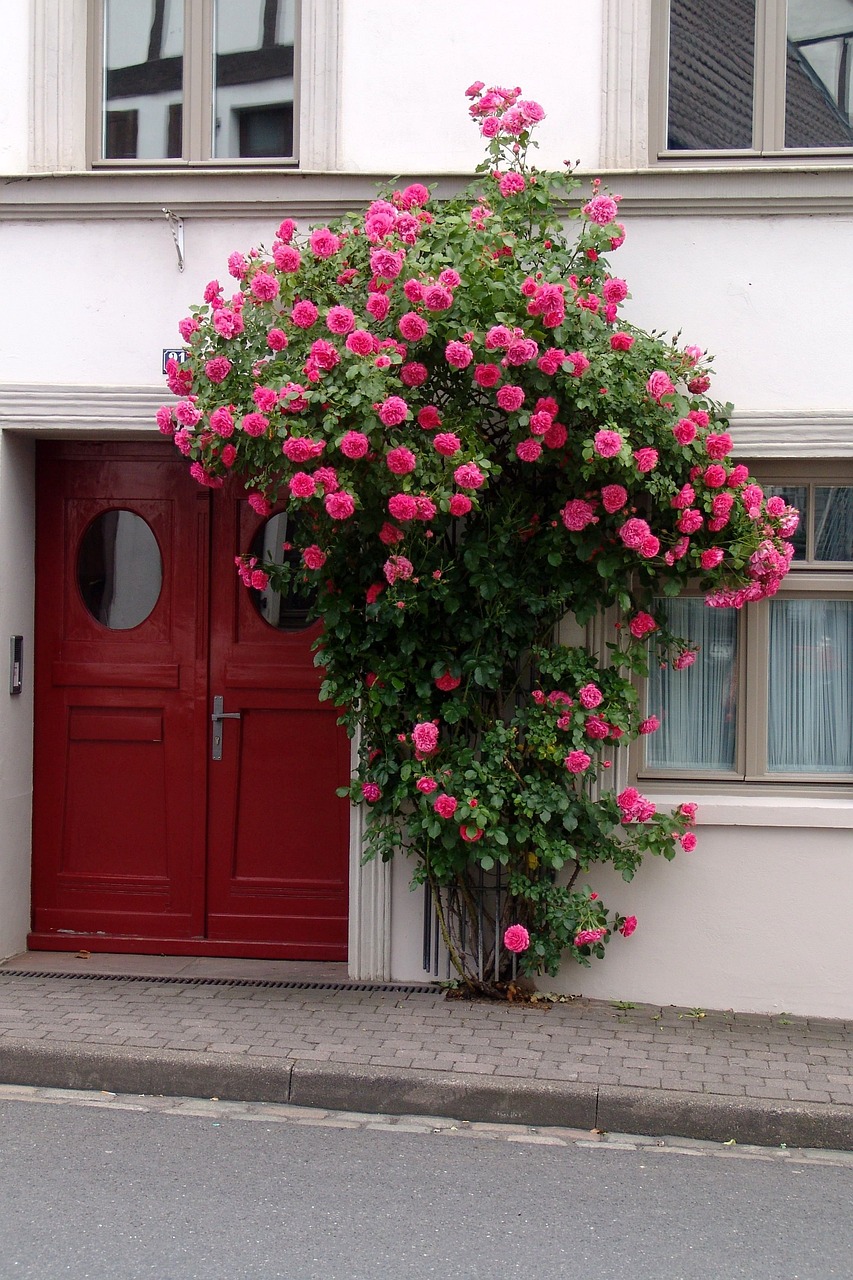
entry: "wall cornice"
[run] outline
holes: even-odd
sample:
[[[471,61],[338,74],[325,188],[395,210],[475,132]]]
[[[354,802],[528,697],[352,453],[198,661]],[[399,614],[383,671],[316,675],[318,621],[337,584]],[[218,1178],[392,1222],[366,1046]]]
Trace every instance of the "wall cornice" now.
[[[279,219],[283,214],[319,220],[362,207],[393,179],[383,174],[297,170],[219,169],[151,170],[16,174],[0,179],[0,220],[34,221],[162,218],[164,205],[183,218],[233,219],[238,218]],[[714,217],[853,215],[853,165],[816,165],[811,168],[739,166],[700,169],[686,166],[603,170],[599,175],[608,188],[623,195],[622,212],[635,217],[709,216]],[[412,175],[435,185],[438,198],[453,194],[470,180],[471,174]]]
[[[70,437],[117,436],[124,438],[149,438],[157,433],[153,417],[159,405],[172,399],[165,385],[128,387],[46,384],[42,385],[0,384],[0,427],[38,435]],[[732,422],[736,454],[741,457],[792,458],[853,457],[853,409],[817,409],[812,410],[742,411],[733,413]]]

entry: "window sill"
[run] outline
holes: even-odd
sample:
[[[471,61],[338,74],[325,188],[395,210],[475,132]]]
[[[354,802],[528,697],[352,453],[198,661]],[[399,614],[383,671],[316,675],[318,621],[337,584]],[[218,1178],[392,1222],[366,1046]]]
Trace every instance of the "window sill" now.
[[[778,793],[724,794],[717,790],[703,793],[698,786],[686,779],[678,793],[640,784],[644,792],[661,808],[673,808],[689,799],[697,803],[697,826],[733,826],[803,828],[853,828],[853,790],[847,788],[844,795],[831,796]]]

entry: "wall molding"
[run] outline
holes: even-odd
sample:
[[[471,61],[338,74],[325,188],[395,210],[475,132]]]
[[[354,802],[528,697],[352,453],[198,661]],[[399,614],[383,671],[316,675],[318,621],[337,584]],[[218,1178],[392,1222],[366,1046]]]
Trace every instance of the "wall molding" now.
[[[88,0],[33,0],[31,15],[30,109],[31,114],[30,165],[35,172],[60,172],[83,168],[86,161],[85,135],[86,99],[88,79],[87,50]]]
[[[113,387],[100,385],[26,384],[0,384],[0,427],[30,434],[72,437],[150,438],[158,432],[153,418],[159,405],[172,399],[164,383],[160,386]],[[807,410],[743,410],[734,412],[731,420],[737,456],[778,458],[853,457],[853,409],[819,408]]]
[[[601,152],[602,165],[607,169],[630,169],[642,163],[649,153],[649,73],[651,48],[652,0],[604,0],[603,21],[603,70],[602,81],[604,88]]]
[[[301,169],[227,169],[213,168],[34,173],[0,178],[0,221],[77,221],[162,219],[164,205],[184,219],[236,220],[249,218],[279,222],[283,215],[318,221],[363,208],[392,177],[384,174],[338,173]],[[704,217],[853,216],[853,166],[835,164],[803,168],[745,165],[703,169],[684,165],[639,169],[610,168],[599,172],[605,185],[623,196],[621,212],[634,217],[700,216]],[[437,199],[449,197],[470,181],[471,174],[425,174],[411,175],[435,185]],[[403,184],[408,176],[398,175],[396,180]],[[592,174],[578,174],[587,183]]]

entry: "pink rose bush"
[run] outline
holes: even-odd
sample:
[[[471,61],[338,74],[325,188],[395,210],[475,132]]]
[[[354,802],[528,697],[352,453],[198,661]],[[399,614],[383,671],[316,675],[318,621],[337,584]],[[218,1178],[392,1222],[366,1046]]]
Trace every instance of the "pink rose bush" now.
[[[167,385],[179,402],[157,412],[159,431],[172,437],[202,486],[244,484],[257,526],[283,509],[296,516],[284,563],[258,564],[245,547],[236,567],[247,587],[308,595],[324,628],[316,643],[323,697],[340,708],[349,731],[360,731],[360,766],[349,795],[367,806],[367,851],[386,859],[405,847],[419,882],[429,883],[455,966],[476,986],[470,935],[464,945],[460,924],[481,877],[501,885],[499,916],[476,946],[503,974],[512,953],[524,973],[554,972],[563,954],[584,965],[637,923],[608,909],[581,881],[593,863],[610,863],[628,882],[648,853],[669,858],[696,845],[690,803],[664,814],[632,787],[615,794],[607,787],[615,749],[657,730],[661,708],[640,712],[632,682],[652,657],[681,670],[696,657],[689,637],[673,637],[655,600],[698,582],[712,607],[739,607],[777,591],[788,568],[797,516],[780,498],[767,498],[742,464],[734,464],[727,412],[707,396],[712,362],[702,348],[671,343],[618,317],[630,287],[609,260],[625,239],[618,202],[596,179],[582,198],[573,174],[537,172],[528,151],[543,108],[519,90],[473,83],[468,107],[487,152],[474,186],[439,205],[420,182],[386,192],[365,209],[300,235],[292,218],[282,221],[269,246],[229,256],[231,296],[213,279],[179,326],[188,360],[168,365]],[[582,649],[541,643],[566,612],[584,622],[611,605],[624,617],[605,665]]]

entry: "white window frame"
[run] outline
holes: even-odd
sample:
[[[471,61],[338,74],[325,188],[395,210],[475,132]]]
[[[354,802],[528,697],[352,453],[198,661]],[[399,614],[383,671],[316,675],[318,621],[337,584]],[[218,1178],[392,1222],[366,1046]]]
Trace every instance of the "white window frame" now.
[[[102,156],[103,71],[103,0],[85,0],[87,21],[87,98],[85,140],[85,167],[100,170],[182,170],[295,168],[306,170],[335,170],[338,162],[338,93],[340,54],[341,0],[296,0],[294,54],[294,154],[289,157],[215,157],[210,154],[210,118],[214,108],[212,70],[213,14],[211,0],[185,0],[184,105],[183,150],[182,158],[106,159]],[[39,6],[46,7],[49,0],[36,0]],[[45,138],[45,151],[52,140]]]
[[[853,147],[788,148],[784,144],[786,94],[787,0],[756,0],[756,18],[754,56],[753,147],[744,149],[674,150],[667,149],[670,9],[670,0],[651,0],[649,123],[650,151],[652,162],[727,166],[762,162],[792,165],[803,161],[827,165],[853,163]]]
[[[814,794],[837,795],[840,788],[849,794],[853,785],[853,772],[836,774],[768,771],[767,766],[769,644],[771,599],[749,604],[739,612],[735,679],[737,716],[735,766],[732,771],[670,767],[646,764],[644,739],[638,741],[633,775],[639,782],[659,785],[683,780],[710,785],[716,791],[754,786],[762,788],[805,789]],[[853,565],[809,560],[794,563],[775,599],[853,599]],[[813,491],[815,486],[853,485],[853,468],[849,460],[829,460],[811,465],[790,462],[768,463],[753,469],[760,484],[808,484],[813,509]],[[646,716],[657,711],[649,702],[647,682],[643,682],[641,696]]]

